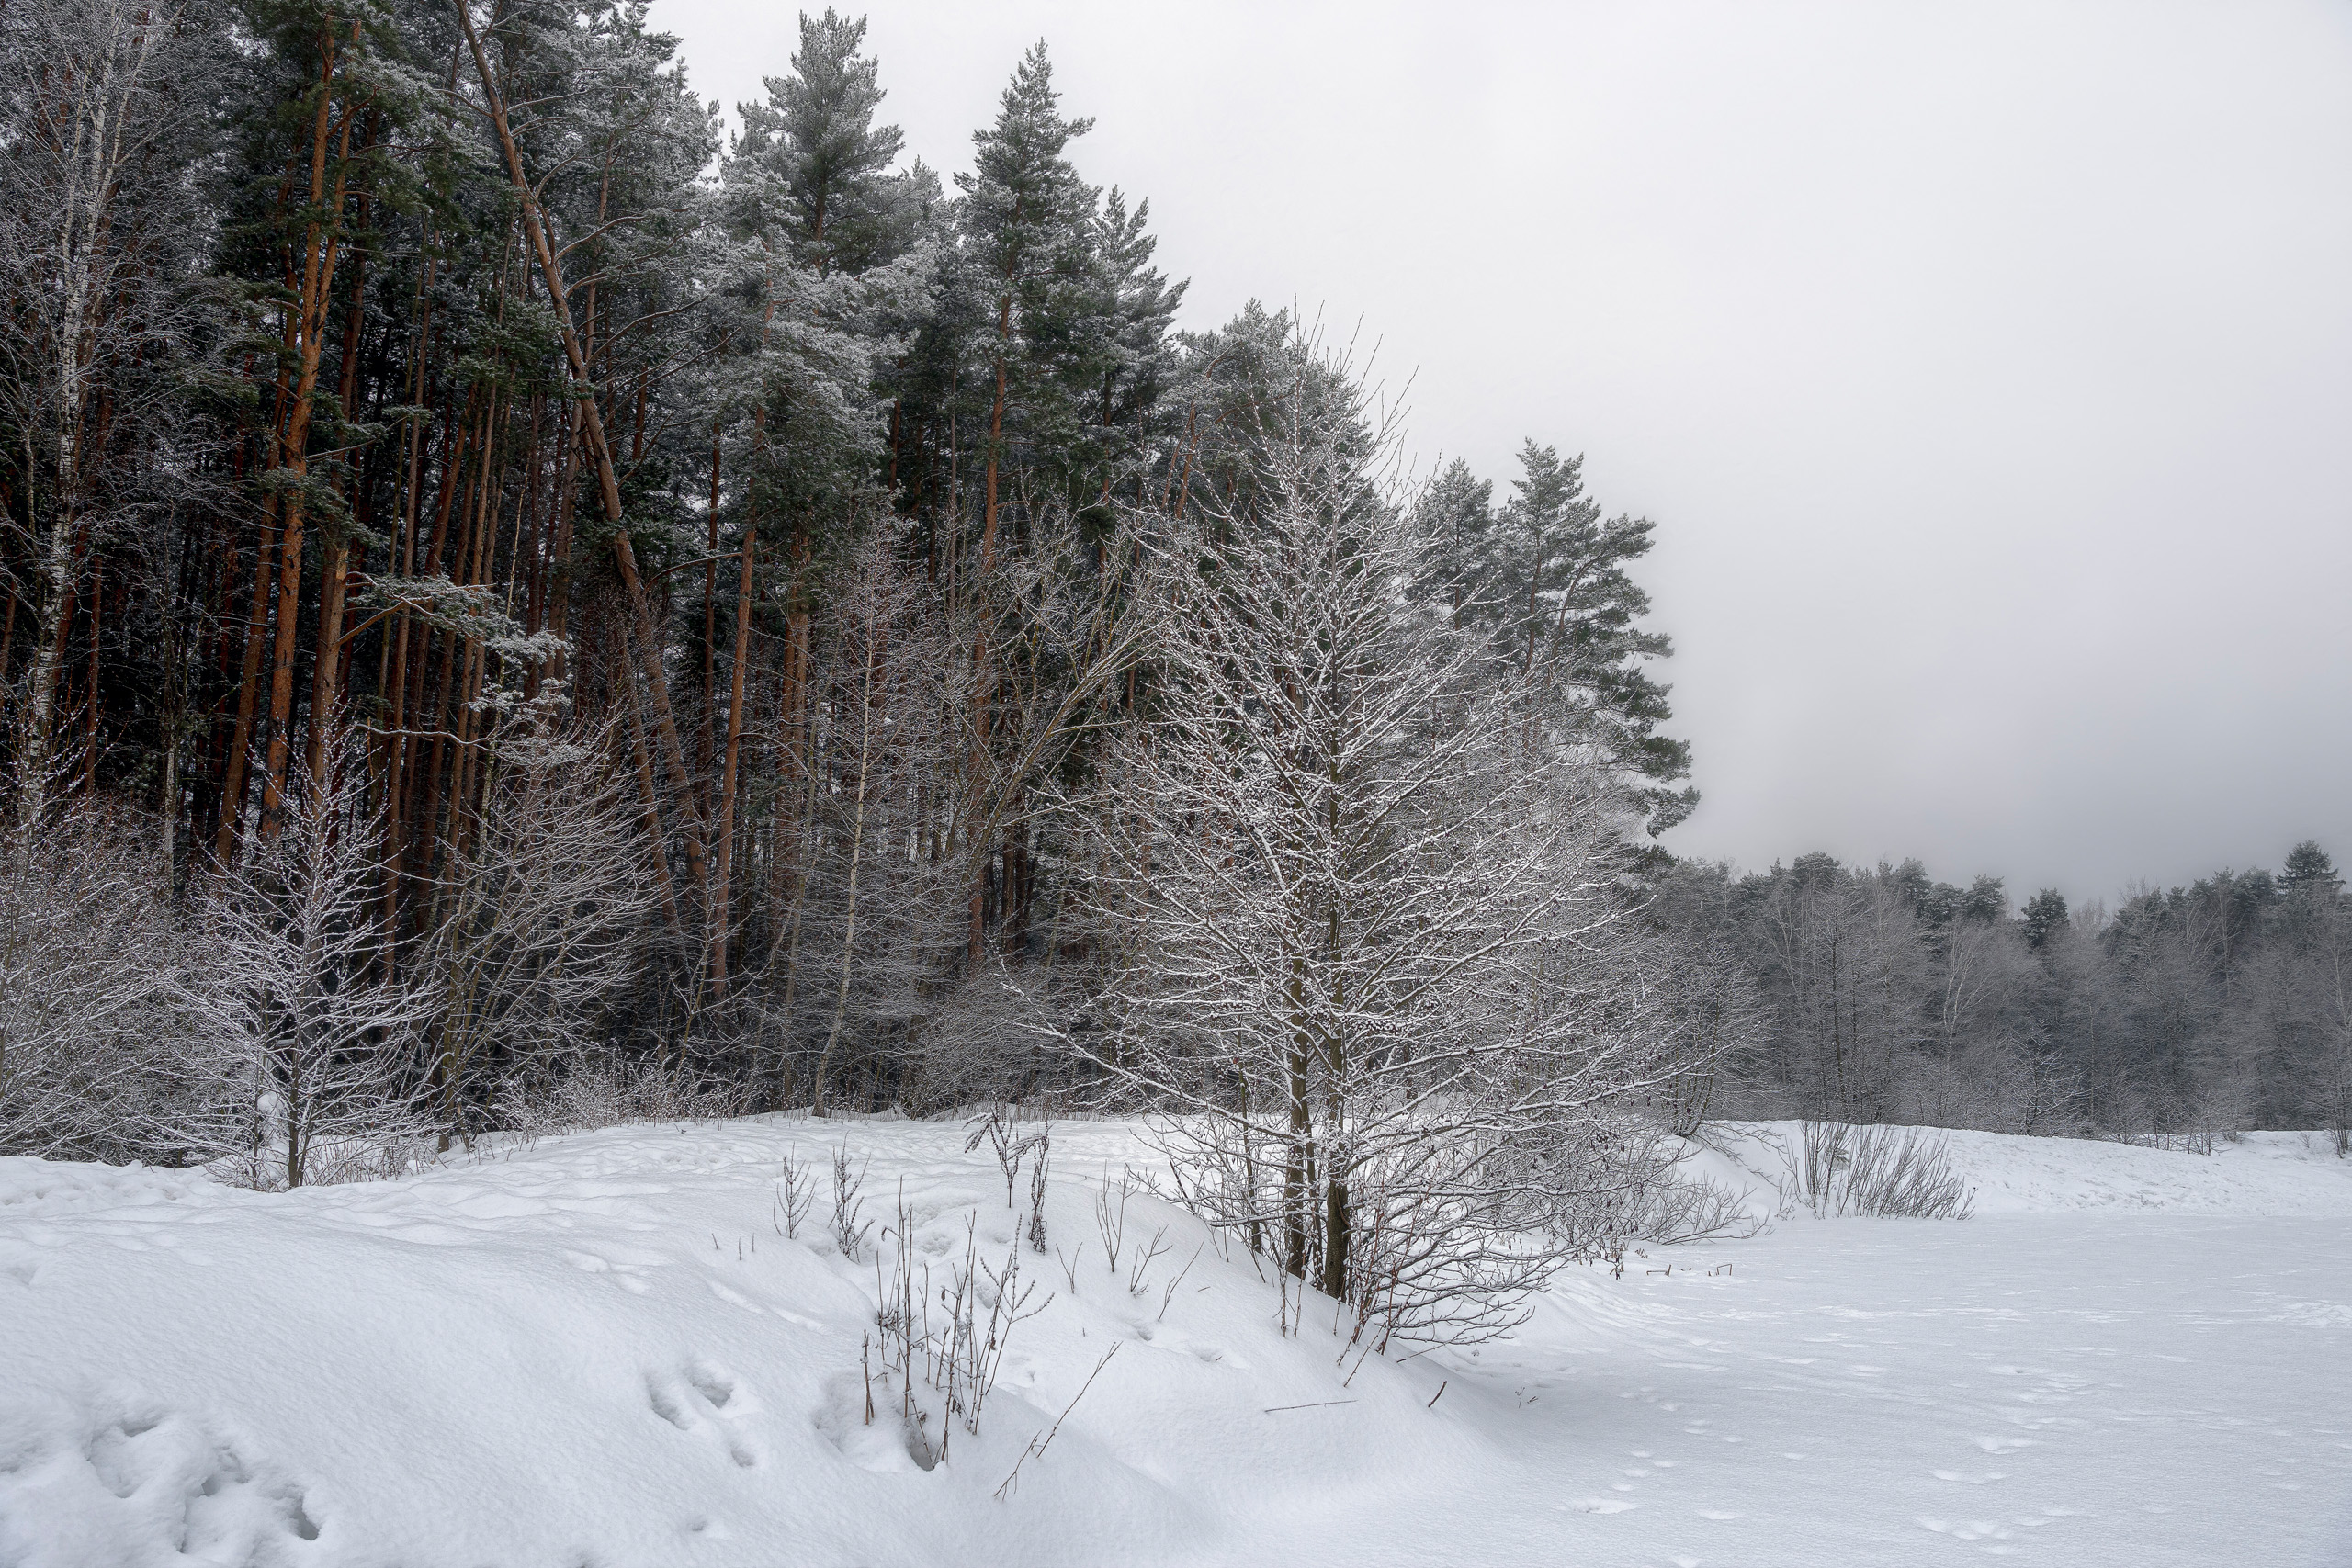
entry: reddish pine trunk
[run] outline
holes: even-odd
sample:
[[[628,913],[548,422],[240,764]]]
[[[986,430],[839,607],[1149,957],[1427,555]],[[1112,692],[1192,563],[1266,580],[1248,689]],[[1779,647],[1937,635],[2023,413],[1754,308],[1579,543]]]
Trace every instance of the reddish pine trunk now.
[[[749,649],[752,593],[756,554],[756,535],[746,534],[741,550],[736,611],[737,620],[731,672],[730,705],[716,838],[717,863],[712,886],[713,909],[709,935],[713,994],[723,998],[728,987],[729,918],[736,798]]]

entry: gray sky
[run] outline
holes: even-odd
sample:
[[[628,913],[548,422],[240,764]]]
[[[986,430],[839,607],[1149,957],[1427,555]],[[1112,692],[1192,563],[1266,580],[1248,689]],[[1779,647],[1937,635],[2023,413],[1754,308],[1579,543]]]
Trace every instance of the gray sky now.
[[[1659,543],[1643,575],[1680,651],[1666,670],[1706,803],[1669,844],[1758,868],[1815,847],[1860,860],[1918,854],[1939,877],[2005,874],[2017,895],[2053,883],[2077,900],[2227,865],[2273,865],[2304,836],[2352,861],[2352,670],[2345,598],[2352,581],[2352,6],[2249,1],[1998,4],[1070,5],[968,1],[875,7],[868,39],[911,152],[953,173],[1025,44],[1048,39],[1067,112],[1098,118],[1072,152],[1088,179],[1149,198],[1166,270],[1193,280],[1185,324],[1216,325],[1253,296],[1363,325],[1390,381],[1412,378],[1414,446],[1505,480],[1522,435],[1580,451],[1603,507],[1654,517]],[[787,67],[795,8],[730,0],[655,0],[654,23],[683,34],[693,82],[731,105]]]

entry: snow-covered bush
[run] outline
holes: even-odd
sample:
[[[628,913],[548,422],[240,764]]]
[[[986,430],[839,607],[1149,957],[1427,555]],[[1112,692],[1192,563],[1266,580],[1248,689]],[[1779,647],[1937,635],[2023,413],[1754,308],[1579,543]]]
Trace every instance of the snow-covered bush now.
[[[191,1046],[232,1071],[246,1111],[241,1143],[230,1163],[233,1174],[257,1187],[293,1186],[398,1168],[397,1149],[424,1135],[430,1078],[419,1047],[442,999],[432,979],[401,974],[389,962],[380,921],[383,882],[380,824],[361,809],[361,772],[349,759],[334,758],[318,780],[298,784],[234,866],[218,874],[201,896],[198,914],[202,948],[185,991],[202,1026]]]
[[[1585,1146],[1562,1156],[1583,1173],[1583,1183],[1573,1201],[1555,1207],[1551,1227],[1578,1258],[1621,1261],[1624,1249],[1634,1244],[1675,1245],[1725,1236],[1752,1236],[1765,1226],[1749,1210],[1747,1192],[1694,1173],[1689,1168],[1697,1145],[1650,1122],[1630,1115],[1584,1128]]]
[[[164,858],[147,842],[142,823],[124,813],[82,807],[19,830],[0,843],[0,1153],[120,1159],[172,1160],[186,1149],[214,1153],[232,1117],[217,1066],[191,1046],[185,996],[191,948],[171,908]]]
[[[1973,1208],[1973,1192],[1951,1168],[1947,1142],[1941,1134],[1921,1127],[1862,1126],[1801,1121],[1793,1145],[1783,1144],[1780,1150],[1783,1177],[1781,1186],[1785,1207],[1806,1207],[1817,1215],[1849,1214],[1866,1217],[1965,1219]]]
[[[581,1053],[566,1055],[551,1066],[542,1060],[532,1070],[514,1072],[502,1082],[492,1106],[492,1118],[499,1127],[529,1137],[553,1136],[612,1126],[664,1122],[708,1121],[742,1113],[747,1108],[742,1089],[721,1083],[697,1085],[654,1061],[630,1062],[606,1053]]]

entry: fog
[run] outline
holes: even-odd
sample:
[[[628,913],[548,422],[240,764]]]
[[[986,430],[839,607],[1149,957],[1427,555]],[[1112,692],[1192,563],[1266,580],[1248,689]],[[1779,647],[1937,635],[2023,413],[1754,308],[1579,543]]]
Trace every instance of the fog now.
[[[2352,577],[2352,8],[2322,4],[2132,4],[1237,6],[900,4],[874,13],[868,41],[911,152],[952,174],[1023,46],[1048,39],[1067,112],[1098,118],[1072,152],[1088,178],[1149,199],[1166,270],[1192,280],[1184,324],[1214,326],[1251,298],[1301,306],[1371,346],[1390,386],[1408,386],[1422,469],[1456,454],[1501,482],[1524,435],[1580,452],[1602,505],[1655,518],[1659,546],[1641,573],[1679,651],[1666,671],[1705,802],[1669,847],[1758,868],[1814,848],[1858,860],[1920,855],[1940,877],[2004,874],[2016,895],[2053,884],[2077,900],[2225,866],[2271,865],[2306,836],[2352,862],[2352,671],[2342,602]],[[682,34],[694,84],[730,106],[786,68],[794,10],[730,0],[657,0],[653,23]]]

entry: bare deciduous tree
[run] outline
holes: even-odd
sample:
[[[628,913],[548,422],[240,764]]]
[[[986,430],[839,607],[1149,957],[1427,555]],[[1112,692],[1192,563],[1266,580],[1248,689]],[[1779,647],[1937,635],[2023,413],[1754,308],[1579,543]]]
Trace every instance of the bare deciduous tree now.
[[[424,1076],[419,1057],[424,1029],[440,1012],[441,997],[428,977],[387,973],[378,917],[381,898],[380,827],[361,811],[359,770],[334,755],[324,776],[288,792],[279,834],[259,841],[205,893],[199,915],[204,948],[192,996],[217,1047],[235,1061],[252,1112],[243,1152],[254,1185],[296,1187],[377,1156],[385,1147],[423,1132]]]
[[[17,818],[39,818],[52,795],[58,697],[67,630],[93,528],[107,523],[101,452],[181,389],[151,374],[154,361],[183,352],[189,284],[203,231],[186,166],[209,108],[201,93],[175,90],[219,46],[226,26],[192,5],[151,6],[119,0],[22,0],[0,10],[0,419],[22,442],[15,465],[23,491],[0,515],[30,536],[22,541],[32,581],[7,585],[31,609],[37,640],[27,681],[16,751]],[[131,483],[165,477],[153,463],[129,465]]]
[[[558,1059],[581,1054],[605,1002],[635,976],[656,897],[629,784],[612,768],[610,736],[570,728],[536,708],[519,715],[489,746],[489,777],[478,822],[447,861],[420,965],[441,1005],[432,1033],[434,1104],[443,1140],[468,1134],[485,1097],[472,1091],[485,1070],[527,1088],[548,1085]]]
[[[187,1032],[180,1004],[190,953],[172,913],[160,858],[144,843],[140,823],[121,813],[85,807],[17,830],[0,849],[0,1152],[83,1157],[153,1157],[183,1145],[210,1152],[219,1130],[207,1124],[221,1109],[212,1066],[175,1046]]]
[[[1630,1095],[1670,1075],[1669,1034],[1600,994],[1622,902],[1613,850],[1625,799],[1529,673],[1453,627],[1450,603],[1416,599],[1427,547],[1385,480],[1392,443],[1361,383],[1311,344],[1296,343],[1241,443],[1233,500],[1159,536],[1146,610],[1156,634],[1155,719],[1113,748],[1092,810],[1102,863],[1087,912],[1106,953],[1098,1017],[1066,1037],[1102,1069],[1170,1110],[1170,1154],[1194,1203],[1347,1312],[1375,1338],[1476,1339],[1515,1324],[1527,1293],[1577,1250],[1576,1227],[1558,1223],[1611,1175],[1614,1131]]]

